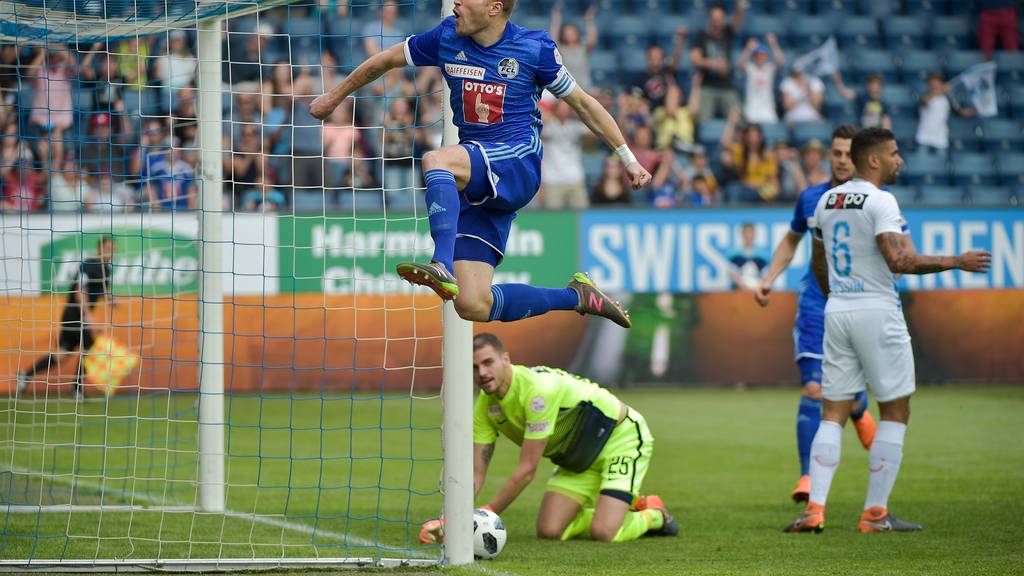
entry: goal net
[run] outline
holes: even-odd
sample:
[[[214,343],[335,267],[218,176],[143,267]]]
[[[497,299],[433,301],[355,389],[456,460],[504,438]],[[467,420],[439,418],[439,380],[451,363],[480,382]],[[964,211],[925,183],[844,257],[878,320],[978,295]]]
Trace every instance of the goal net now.
[[[442,142],[444,92],[437,71],[400,69],[365,88],[323,124],[310,116],[307,104],[375,52],[438,23],[440,2],[195,0],[187,2],[25,0],[0,3],[0,510],[0,570],[215,570],[310,566],[435,564],[452,556],[439,546],[418,543],[419,526],[442,513],[447,469],[442,430],[452,372],[441,368],[457,352],[444,336],[451,314],[431,293],[412,288],[393,274],[396,262],[429,256],[431,246],[417,158]]]

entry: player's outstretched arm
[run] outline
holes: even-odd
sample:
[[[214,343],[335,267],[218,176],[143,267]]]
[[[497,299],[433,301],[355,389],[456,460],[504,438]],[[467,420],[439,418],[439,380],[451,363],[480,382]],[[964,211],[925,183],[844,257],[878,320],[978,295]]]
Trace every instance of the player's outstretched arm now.
[[[791,263],[803,237],[790,230],[775,248],[769,268],[760,286],[754,292],[755,300],[762,306],[768,305],[772,285],[778,277]]]
[[[825,251],[824,242],[818,238],[814,238],[812,248],[812,262],[811,267],[820,288],[822,292],[827,298],[829,294],[828,271]]]
[[[372,56],[361,64],[339,84],[326,93],[314,99],[310,106],[310,112],[315,118],[323,120],[330,116],[340,103],[355,91],[379,78],[391,69],[403,67],[407,64],[405,53],[405,43],[401,42],[389,48]]]
[[[578,85],[564,100],[574,109],[582,122],[596,135],[611,148],[615,150],[622,160],[634,190],[638,190],[648,184],[651,180],[651,175],[636,159],[629,150],[622,132],[612,116],[600,103]]]
[[[976,251],[966,252],[958,256],[930,256],[918,254],[912,240],[906,235],[893,232],[885,232],[876,236],[876,242],[889,268],[893,273],[906,274],[927,274],[940,272],[952,269],[959,269],[971,272],[986,272],[991,264],[991,254],[986,251]]]
[[[488,504],[495,513],[500,514],[506,509],[533,480],[548,440],[544,439],[525,439],[521,445],[520,461],[516,468],[506,480],[497,494]]]

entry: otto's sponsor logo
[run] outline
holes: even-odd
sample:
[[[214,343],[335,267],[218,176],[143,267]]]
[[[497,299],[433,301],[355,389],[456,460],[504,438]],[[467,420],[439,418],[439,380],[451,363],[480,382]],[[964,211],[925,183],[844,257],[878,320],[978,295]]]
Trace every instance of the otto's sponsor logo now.
[[[480,80],[484,78],[485,70],[483,67],[449,63],[445,63],[445,70],[448,75],[454,77],[467,78]]]
[[[826,201],[825,209],[862,209],[867,198],[867,195],[862,193],[832,192]]]
[[[471,124],[489,125],[499,123],[503,120],[503,107],[506,85],[498,83],[485,82],[463,81],[463,88],[462,92],[464,121]]]

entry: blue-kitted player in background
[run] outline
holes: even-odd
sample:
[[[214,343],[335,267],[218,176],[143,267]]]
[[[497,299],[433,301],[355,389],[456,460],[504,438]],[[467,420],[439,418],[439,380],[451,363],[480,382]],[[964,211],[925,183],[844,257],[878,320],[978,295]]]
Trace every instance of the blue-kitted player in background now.
[[[590,129],[619,154],[634,190],[648,184],[652,176],[637,162],[612,116],[579,86],[563,66],[556,45],[546,31],[524,29],[508,21],[516,0],[456,0],[452,16],[430,31],[413,36],[363,62],[343,82],[311,103],[311,114],[323,120],[349,95],[392,69],[407,66],[439,66],[451,92],[452,119],[459,130],[460,144],[428,152],[422,157],[429,222],[435,248],[431,263],[400,263],[397,268],[399,275],[412,283],[431,287],[443,300],[453,299],[460,317],[473,321],[514,321],[561,309],[605,317],[626,328],[630,325],[628,313],[596,287],[588,275],[576,272],[567,288],[553,289],[520,284],[492,284],[494,269],[503,260],[506,241],[517,210],[527,205],[539,190],[542,150],[540,134],[542,127],[538,103],[544,88],[566,101]]]
[[[809,470],[811,445],[820,424],[822,411],[822,394],[821,389],[825,310],[826,300],[810,267],[801,281],[798,300],[798,310],[793,335],[803,388],[799,406],[796,426],[801,475],[791,495],[795,502],[805,502],[809,499],[810,483]],[[850,154],[853,139],[858,129],[850,124],[842,124],[833,131],[829,152],[831,171],[830,181],[811,186],[802,191],[797,201],[790,229],[775,249],[769,269],[755,293],[755,299],[763,306],[767,306],[772,285],[780,274],[789,266],[804,235],[808,230],[808,219],[812,217],[822,195],[830,189],[846,182],[853,177],[854,168]],[[870,449],[877,427],[868,409],[868,401],[866,393],[862,391],[855,399],[852,417],[860,440],[865,449]]]

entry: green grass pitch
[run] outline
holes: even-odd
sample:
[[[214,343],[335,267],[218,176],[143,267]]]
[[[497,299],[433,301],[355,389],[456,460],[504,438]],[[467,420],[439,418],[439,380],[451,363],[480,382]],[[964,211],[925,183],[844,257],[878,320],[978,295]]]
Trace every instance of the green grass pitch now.
[[[915,396],[902,470],[890,503],[894,514],[925,525],[919,534],[861,535],[855,530],[867,484],[867,457],[851,428],[845,433],[842,460],[830,497],[826,531],[819,535],[786,535],[779,530],[801,511],[787,498],[798,473],[794,434],[797,390],[668,390],[623,392],[619,396],[646,416],[656,439],[654,458],[643,490],[662,495],[682,523],[680,536],[613,545],[582,541],[561,543],[536,540],[533,527],[544,484],[544,471],[503,516],[511,536],[499,559],[449,571],[458,574],[640,574],[1024,574],[1024,445],[1021,441],[1024,387],[925,387]],[[417,521],[437,513],[440,507],[439,401],[304,396],[294,402],[287,398],[231,398],[227,506],[238,513],[255,512],[282,522],[180,511],[4,513],[0,559],[63,555],[67,557],[367,556],[437,556],[437,549],[416,545]],[[0,404],[0,495],[5,503],[68,503],[68,476],[41,480],[9,472],[12,466],[28,469],[80,470],[75,504],[100,505],[97,484],[104,483],[103,504],[177,504],[194,500],[194,397],[152,400],[117,403],[105,419],[102,401],[75,411],[72,403],[50,403],[45,418],[39,406]],[[491,496],[517,461],[518,448],[500,440],[481,503]],[[314,545],[302,528],[315,526],[319,531]],[[379,552],[366,543],[376,539],[391,549]],[[33,449],[45,436],[49,450]]]

